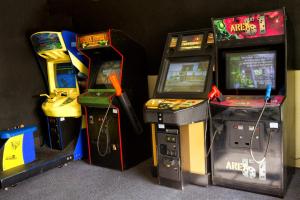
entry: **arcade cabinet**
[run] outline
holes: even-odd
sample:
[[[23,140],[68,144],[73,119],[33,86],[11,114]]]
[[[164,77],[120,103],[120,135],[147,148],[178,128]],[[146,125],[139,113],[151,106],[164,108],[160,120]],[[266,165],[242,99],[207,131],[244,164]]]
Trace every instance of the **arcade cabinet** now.
[[[159,184],[180,189],[183,189],[184,182],[205,186],[209,184],[209,179],[208,160],[206,154],[206,138],[207,126],[208,112],[207,95],[211,87],[214,59],[214,40],[212,30],[204,29],[194,31],[169,33],[165,47],[157,83],[154,93],[154,98],[149,100],[145,105],[144,112],[144,122],[151,123],[152,135],[153,161],[154,172],[157,173]]]
[[[212,183],[217,185],[273,195],[283,196],[286,190],[289,179],[292,173],[293,149],[292,138],[294,133],[293,116],[294,103],[287,94],[290,88],[287,84],[287,43],[285,9],[281,9],[272,11],[239,16],[213,19],[213,23],[216,45],[216,82],[219,89],[223,94],[224,101],[211,100],[212,126],[211,130],[212,146]]]
[[[77,45],[78,49],[89,59],[88,91],[78,97],[79,103],[84,106],[86,114],[87,132],[89,151],[89,162],[92,164],[122,171],[150,157],[151,149],[151,139],[145,131],[146,129],[142,123],[143,105],[147,98],[147,80],[145,66],[145,56],[144,49],[135,41],[123,32],[118,30],[110,29],[110,30],[92,34],[87,34],[78,36]]]
[[[30,126],[22,128],[4,131],[0,131],[0,146],[4,144],[3,148],[4,155],[3,159],[9,158],[13,160],[3,162],[3,170],[0,174],[0,178],[1,188],[6,188],[35,175],[42,173],[50,169],[61,166],[73,160],[77,160],[82,158],[84,154],[84,137],[85,133],[81,118],[81,108],[77,101],[79,93],[77,77],[83,77],[87,74],[86,61],[84,57],[77,52],[76,43],[76,36],[73,32],[64,31],[62,32],[42,32],[36,33],[31,36],[31,40],[35,51],[39,56],[41,65],[44,62],[48,67],[40,66],[48,73],[47,77],[49,88],[49,94],[42,96],[47,96],[47,100],[43,103],[42,108],[47,118],[48,131],[44,138],[46,145],[39,146],[34,144],[34,140],[33,133],[37,128]],[[9,152],[5,152],[7,148]]]
[[[70,146],[74,146],[82,136],[84,127],[81,123],[86,121],[82,120],[81,106],[76,100],[80,93],[77,77],[87,75],[87,60],[85,60],[84,56],[79,54],[76,47],[76,34],[69,31],[64,31],[60,32],[39,32],[32,35],[31,39],[35,52],[39,55],[39,59],[45,59],[46,61],[47,77],[49,90],[49,94],[41,94],[47,98],[42,105],[43,112],[47,118],[48,130],[48,134],[45,140],[50,149],[63,150]],[[74,159],[81,159],[82,155],[77,155]]]

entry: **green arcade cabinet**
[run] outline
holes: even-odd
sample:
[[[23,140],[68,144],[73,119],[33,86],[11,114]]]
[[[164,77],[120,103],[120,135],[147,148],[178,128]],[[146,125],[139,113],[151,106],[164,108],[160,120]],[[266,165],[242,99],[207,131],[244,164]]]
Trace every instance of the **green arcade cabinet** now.
[[[31,40],[35,51],[39,56],[40,62],[48,66],[40,66],[42,70],[46,71],[49,89],[49,94],[42,96],[47,96],[47,100],[43,103],[42,108],[46,116],[48,128],[47,133],[42,133],[44,141],[42,145],[34,145],[34,138],[33,133],[38,129],[33,126],[29,126],[13,129],[0,131],[0,157],[2,160],[0,169],[0,188],[7,188],[17,183],[35,175],[42,173],[48,170],[65,164],[73,160],[81,159],[84,155],[85,134],[84,123],[81,119],[81,107],[77,102],[77,98],[79,91],[77,78],[88,71],[86,67],[87,60],[77,51],[76,44],[76,34],[68,31],[60,32],[39,32],[32,35]]]
[[[119,170],[124,170],[150,157],[151,147],[151,139],[145,131],[146,129],[142,123],[143,105],[147,98],[147,80],[145,66],[145,56],[144,49],[137,43],[124,33],[118,30],[110,29],[110,30],[92,34],[79,35],[77,42],[78,49],[90,60],[88,82],[88,91],[78,97],[79,103],[85,106],[89,155],[89,160],[91,164]]]
[[[209,161],[206,156],[207,152],[206,144],[208,139],[207,134],[208,105],[207,100],[207,94],[209,93],[211,86],[214,62],[214,40],[212,30],[208,29],[200,29],[202,30],[169,33],[166,42],[156,88],[154,92],[154,98],[149,100],[145,105],[144,112],[144,121],[151,124],[152,132],[153,163],[154,171],[157,173],[159,184],[180,189],[183,189],[184,183],[190,183],[203,186],[208,186],[210,178]]]

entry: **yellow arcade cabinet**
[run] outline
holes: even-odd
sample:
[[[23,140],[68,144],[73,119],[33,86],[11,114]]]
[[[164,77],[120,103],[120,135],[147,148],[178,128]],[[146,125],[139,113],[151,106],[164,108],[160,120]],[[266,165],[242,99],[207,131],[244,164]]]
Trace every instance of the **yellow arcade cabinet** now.
[[[0,164],[0,188],[7,188],[28,178],[65,164],[71,161],[80,159],[84,156],[85,132],[84,124],[81,123],[81,108],[77,101],[77,97],[79,94],[79,87],[78,80],[84,82],[85,75],[88,71],[86,67],[87,60],[76,50],[76,34],[68,31],[62,32],[42,32],[36,33],[31,36],[31,40],[35,51],[38,55],[41,69],[47,69],[49,89],[49,95],[42,95],[47,96],[47,100],[42,105],[43,110],[47,118],[48,126],[48,137],[44,137],[45,142],[49,145],[34,145],[34,139],[33,132],[38,129],[34,126],[29,126],[18,129],[4,130],[0,132],[0,156],[4,160]],[[45,60],[47,61],[47,67],[42,66]]]
[[[47,74],[49,90],[49,94],[43,94],[40,96],[46,96],[47,98],[42,105],[43,112],[47,116],[48,126],[48,138],[46,139],[50,148],[62,150],[68,146],[78,134],[81,128],[81,118],[82,114],[81,109],[81,105],[76,101],[80,93],[77,77],[87,77],[88,72],[87,65],[87,60],[76,50],[76,34],[68,31],[63,31],[61,32],[39,32],[32,35],[31,39],[34,49],[39,56],[47,61]]]
[[[208,161],[206,155],[206,138],[208,113],[207,94],[209,93],[211,86],[214,61],[214,43],[212,30],[208,29],[200,29],[202,30],[171,33],[168,36],[164,51],[158,79],[154,93],[154,99],[150,99],[145,105],[144,114],[144,122],[151,123],[153,150],[153,164],[154,172],[157,173],[159,184],[180,189],[183,189],[184,182],[205,186],[209,184],[209,178]]]

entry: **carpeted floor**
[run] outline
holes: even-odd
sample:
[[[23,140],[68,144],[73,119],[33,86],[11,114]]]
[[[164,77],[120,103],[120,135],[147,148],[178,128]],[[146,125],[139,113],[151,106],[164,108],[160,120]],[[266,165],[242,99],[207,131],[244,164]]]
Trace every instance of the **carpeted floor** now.
[[[185,186],[184,191],[181,191],[157,185],[156,179],[151,176],[150,171],[150,161],[146,161],[131,169],[122,173],[122,172],[89,165],[81,161],[73,161],[67,166],[51,170],[45,173],[29,179],[20,183],[15,187],[11,188],[7,191],[3,190],[0,191],[0,200],[77,200],[133,200],[137,199],[154,200],[201,199],[244,200],[249,199],[258,200],[262,199],[264,200],[279,199],[273,197],[235,190],[214,186],[210,186],[206,188],[192,185]],[[300,168],[296,172],[285,198],[293,200],[300,199]]]

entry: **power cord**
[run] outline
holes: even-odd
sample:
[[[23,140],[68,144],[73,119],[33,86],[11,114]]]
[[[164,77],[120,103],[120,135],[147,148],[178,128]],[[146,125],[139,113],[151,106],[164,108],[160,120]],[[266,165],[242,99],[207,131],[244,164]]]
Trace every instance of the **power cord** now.
[[[211,142],[207,153],[206,156],[207,158],[209,156],[212,146],[214,142],[215,137],[218,131],[217,129],[216,129],[213,135],[212,141]]]
[[[211,151],[212,146],[214,142],[215,137],[218,131],[219,132],[221,131],[218,129],[216,129],[211,140],[209,148],[207,152],[206,157],[208,157]],[[210,107],[210,102],[208,99],[208,113],[210,124],[210,133],[211,133],[213,129],[212,122],[212,117]]]
[[[100,149],[99,145],[101,133],[102,133],[103,126],[105,122],[109,111],[112,104],[112,102],[111,102],[108,107],[105,114],[103,119],[98,133],[97,142],[97,149],[99,156],[103,157],[106,156],[109,150],[109,133],[105,132],[106,136],[106,148],[104,153],[101,152]]]
[[[215,99],[220,102],[224,101],[224,98],[222,94],[219,90],[215,85],[213,85],[211,90],[208,95],[208,111],[210,123],[210,133],[212,133],[213,128],[212,123],[212,119],[210,107],[210,100]],[[221,130],[222,132],[223,126],[222,124],[221,126],[217,127],[210,142],[210,145],[206,155],[206,157],[208,157],[210,153],[212,146],[214,142],[215,137],[218,131],[220,134]],[[205,141],[206,139],[206,133],[205,135]]]
[[[258,164],[260,164],[264,162],[266,158],[266,156],[269,146],[271,134],[271,131],[269,134],[267,145],[266,149],[265,150],[263,158],[260,160],[256,160],[256,159],[253,154],[253,150],[252,146],[255,133],[258,125],[265,110],[268,100],[269,99],[266,99],[263,107],[259,117],[256,123],[253,131],[252,134],[250,142],[250,153],[253,160]]]
[[[208,98],[207,105],[206,117],[205,124],[204,138],[205,136],[204,140],[206,143],[207,135],[207,129],[208,125],[206,124],[208,124],[208,120],[209,116],[208,117],[209,113],[209,104],[210,106],[209,101],[210,101]]]

